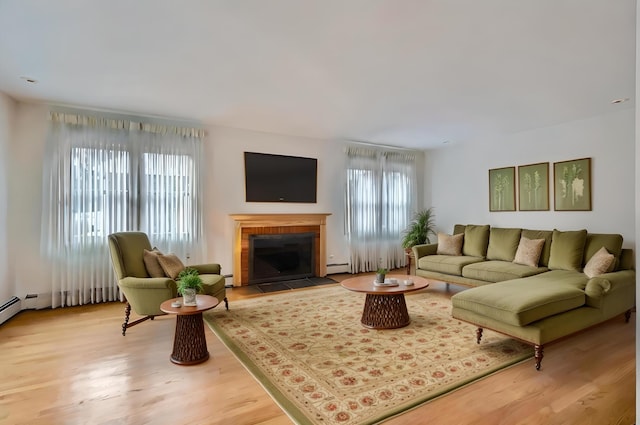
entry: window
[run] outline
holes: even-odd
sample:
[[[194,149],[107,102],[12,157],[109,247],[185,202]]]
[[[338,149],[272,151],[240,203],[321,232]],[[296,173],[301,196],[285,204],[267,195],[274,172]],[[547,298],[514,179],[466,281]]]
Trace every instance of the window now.
[[[105,237],[115,228],[127,228],[126,218],[130,216],[129,211],[128,195],[130,191],[130,156],[127,151],[90,148],[71,148],[71,171],[70,175],[71,197],[71,225],[70,240],[66,241],[73,247],[82,247],[90,244],[103,243]],[[117,209],[109,211],[108,205],[119,204]]]
[[[141,231],[147,233],[152,244],[183,258],[192,258],[195,263],[203,257],[200,174],[201,149],[204,130],[180,128],[108,118],[51,112],[47,141],[47,149],[43,166],[42,250],[51,261],[47,275],[51,278],[53,307],[117,300],[118,289],[110,260],[107,237],[111,233],[123,231]]]
[[[143,189],[141,211],[145,218],[147,232],[150,238],[155,241],[164,239],[185,240],[191,239],[195,233],[194,208],[196,198],[193,185],[195,179],[193,159],[186,155],[175,155],[143,153],[142,180],[141,185]]]
[[[350,248],[350,267],[352,273],[373,271],[380,267],[391,269],[402,266],[407,262],[400,243],[401,234],[409,222],[415,208],[416,188],[416,168],[414,156],[410,154],[380,151],[363,148],[347,148],[347,169],[346,208],[347,232]]]

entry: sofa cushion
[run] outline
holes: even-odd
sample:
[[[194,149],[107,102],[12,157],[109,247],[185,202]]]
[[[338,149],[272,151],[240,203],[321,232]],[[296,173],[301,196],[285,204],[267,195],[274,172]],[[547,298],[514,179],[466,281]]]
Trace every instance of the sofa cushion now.
[[[162,254],[158,249],[154,247],[153,250],[144,249],[143,256],[143,260],[147,271],[150,277],[156,278],[157,277],[167,277],[159,262],[158,257],[159,254]]]
[[[453,232],[454,236],[456,234],[464,233],[466,225],[459,224],[455,224],[454,227]]]
[[[158,260],[160,264],[166,275],[172,279],[176,280],[179,274],[185,267],[181,260],[174,254],[158,254]]]
[[[462,252],[464,256],[481,257],[485,257],[487,253],[490,227],[489,225],[465,225],[464,240]]]
[[[513,263],[509,261],[488,260],[483,262],[475,263],[465,266],[462,270],[462,276],[467,278],[481,280],[489,282],[498,282],[531,276],[548,271],[548,269],[543,267],[532,267]]]
[[[538,267],[540,257],[545,243],[545,239],[533,239],[533,240],[523,236],[520,240],[513,263],[525,265],[532,267]]]
[[[564,278],[548,278],[554,271],[526,278],[495,283],[466,290],[454,295],[451,299],[453,307],[464,309],[515,326],[524,326],[541,319],[583,306],[585,302],[585,292],[578,287],[586,285],[587,278],[581,273],[558,271],[562,273],[572,273]]]
[[[438,232],[437,236],[438,240],[437,251],[436,253],[440,255],[447,255],[458,256],[462,255],[462,249],[464,234],[450,235],[443,233]]]
[[[590,278],[606,273],[614,262],[615,260],[614,255],[609,253],[604,246],[593,255],[585,266],[584,270],[584,274]]]
[[[428,255],[419,259],[417,263],[417,269],[425,270],[452,275],[461,276],[462,274],[463,267],[478,262],[484,261],[483,258],[477,257],[443,255]]]
[[[553,270],[571,270],[580,271],[582,266],[582,261],[587,234],[586,229],[575,231],[559,231],[554,229],[552,239],[549,263],[548,267]]]
[[[490,230],[488,246],[486,257],[489,260],[513,261],[520,239],[521,229],[517,228],[500,228],[492,227]]]
[[[585,267],[588,262],[603,246],[608,252],[614,256],[614,260],[607,271],[612,271],[617,270],[619,264],[619,260],[622,249],[623,239],[622,235],[618,234],[587,234],[587,237],[585,245],[584,258]]]
[[[548,267],[550,255],[551,246],[553,231],[547,230],[537,230],[523,229],[521,236],[527,237],[529,239],[544,239],[545,241],[538,264],[541,266]]]

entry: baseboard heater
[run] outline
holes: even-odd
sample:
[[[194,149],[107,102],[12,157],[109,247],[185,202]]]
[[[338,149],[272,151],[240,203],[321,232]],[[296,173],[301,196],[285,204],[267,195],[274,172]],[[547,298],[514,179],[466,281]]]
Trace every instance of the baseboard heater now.
[[[327,274],[349,273],[349,264],[347,263],[334,263],[332,264],[327,264]]]
[[[10,299],[2,304],[0,307],[0,324],[4,323],[16,314],[21,311],[21,299],[15,296]]]

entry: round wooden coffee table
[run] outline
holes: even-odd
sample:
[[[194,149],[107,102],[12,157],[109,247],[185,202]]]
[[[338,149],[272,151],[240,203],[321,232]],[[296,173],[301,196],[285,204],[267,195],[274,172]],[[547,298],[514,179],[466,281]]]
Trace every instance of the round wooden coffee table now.
[[[170,359],[173,363],[181,365],[191,365],[201,363],[205,361],[209,358],[204,331],[204,325],[202,315],[203,312],[217,306],[219,302],[217,298],[207,295],[197,295],[197,306],[189,306],[173,307],[171,304],[175,301],[182,303],[182,297],[170,299],[162,303],[160,308],[163,312],[177,315],[173,349]]]
[[[375,329],[393,329],[407,326],[411,322],[406,305],[404,294],[406,293],[423,289],[429,286],[430,281],[424,278],[417,276],[395,275],[387,275],[387,279],[394,278],[399,282],[399,286],[374,286],[375,275],[368,275],[345,279],[341,284],[344,288],[352,291],[365,293],[366,297],[361,322],[364,327]],[[413,281],[413,285],[407,286],[402,283],[405,279],[409,279]]]

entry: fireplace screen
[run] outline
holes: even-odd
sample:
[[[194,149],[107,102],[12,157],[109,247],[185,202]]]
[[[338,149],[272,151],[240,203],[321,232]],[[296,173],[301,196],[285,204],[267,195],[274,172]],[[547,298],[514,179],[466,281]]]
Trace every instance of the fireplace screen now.
[[[314,276],[315,256],[315,233],[290,233],[288,234],[258,234],[249,236],[249,284],[259,283],[283,280],[297,279]]]

